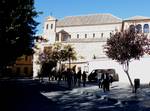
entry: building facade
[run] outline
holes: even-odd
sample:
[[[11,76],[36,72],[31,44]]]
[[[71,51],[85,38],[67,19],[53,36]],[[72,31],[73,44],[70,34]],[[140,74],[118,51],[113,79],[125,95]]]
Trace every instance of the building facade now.
[[[94,62],[95,61],[96,63],[98,60],[101,65],[100,61],[110,61],[106,56],[104,52],[103,46],[106,44],[107,38],[109,38],[111,34],[112,34],[118,31],[121,31],[129,29],[135,30],[138,32],[142,32],[148,35],[149,37],[150,27],[149,29],[150,23],[150,17],[136,16],[130,18],[124,19],[119,18],[111,14],[91,14],[89,15],[73,16],[69,16],[59,20],[51,16],[47,17],[44,22],[43,37],[44,38],[48,40],[48,41],[45,45],[49,44],[49,45],[54,43],[56,42],[60,42],[64,44],[71,44],[75,49],[77,53],[77,61],[73,61],[72,63],[75,63],[84,70],[88,70],[89,72],[95,67]],[[44,47],[44,43],[43,45],[40,47]],[[100,66],[98,67],[102,67],[104,66]],[[90,65],[92,64],[93,66]]]
[[[33,75],[33,66],[32,57],[33,59],[32,55],[28,56],[29,55],[24,55],[20,57],[16,60],[16,61],[14,65],[12,66],[11,70],[12,74],[16,74],[13,76],[21,76],[32,77]]]

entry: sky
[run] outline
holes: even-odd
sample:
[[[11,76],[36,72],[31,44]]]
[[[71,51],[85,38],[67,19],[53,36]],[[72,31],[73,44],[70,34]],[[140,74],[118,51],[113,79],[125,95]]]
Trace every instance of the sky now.
[[[44,20],[46,17],[51,15],[58,19],[58,20],[63,18],[66,16],[73,16],[80,15],[93,14],[106,13],[110,13],[118,17],[123,19],[131,17],[140,15],[141,16],[145,16],[150,17],[150,8],[149,3],[150,5],[150,0],[35,0],[35,7],[36,11],[41,12],[43,12],[43,14],[40,14],[35,20],[40,23],[37,28],[37,35],[41,35],[43,32],[43,24]]]

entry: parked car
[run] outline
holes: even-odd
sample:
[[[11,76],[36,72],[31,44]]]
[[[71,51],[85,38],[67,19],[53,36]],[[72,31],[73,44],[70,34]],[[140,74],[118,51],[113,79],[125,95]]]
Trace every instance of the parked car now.
[[[88,78],[88,81],[93,82],[91,81],[95,82],[99,80],[97,79],[100,79],[102,74],[107,72],[109,75],[110,73],[113,78],[113,81],[119,81],[119,79],[118,75],[115,70],[116,69],[96,69],[92,70],[93,71],[89,74]]]

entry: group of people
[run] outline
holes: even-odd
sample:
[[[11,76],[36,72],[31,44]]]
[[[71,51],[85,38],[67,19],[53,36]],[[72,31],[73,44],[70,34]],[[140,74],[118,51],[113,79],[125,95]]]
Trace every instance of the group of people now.
[[[80,70],[79,68],[77,73],[75,69],[71,69],[67,68],[69,69],[63,69],[63,70],[59,72],[53,71],[51,72],[51,76],[49,76],[49,82],[51,77],[51,80],[58,80],[58,85],[61,81],[61,80],[65,81],[65,82],[68,86],[69,90],[70,89],[77,86],[80,87],[82,82],[84,88],[86,85],[87,75],[85,71],[82,72],[81,69]],[[113,79],[112,75],[107,72],[103,72],[99,74],[101,75],[99,76],[98,77],[98,84],[99,88],[102,88],[104,92],[109,91],[110,89],[110,85],[113,81]],[[39,78],[42,78],[39,80],[43,80],[43,79],[40,75]],[[43,71],[43,73],[47,73],[45,72]],[[96,71],[95,74],[97,73]]]
[[[87,75],[85,71],[83,71],[83,74],[81,70],[80,70],[77,72],[74,70],[68,68],[67,70],[63,70],[60,74],[59,76],[58,83],[62,80],[66,81],[67,84],[69,89],[73,88],[71,87],[76,87],[76,86],[80,87],[82,82],[84,87],[85,87]]]
[[[99,88],[103,88],[104,93],[105,92],[110,90],[110,85],[113,81],[113,79],[112,75],[106,72],[104,73],[102,73],[100,79],[99,77],[98,84]]]

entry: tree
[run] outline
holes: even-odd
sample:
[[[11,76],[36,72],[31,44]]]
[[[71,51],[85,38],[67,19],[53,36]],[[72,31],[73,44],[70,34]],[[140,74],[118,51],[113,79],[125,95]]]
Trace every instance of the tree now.
[[[76,56],[76,52],[72,46],[70,45],[64,45],[60,43],[55,43],[53,46],[52,59],[58,62],[61,67],[61,62],[63,61],[67,61],[70,57],[71,60],[76,60],[77,59]]]
[[[64,53],[65,57],[65,60],[69,59],[69,56],[71,60],[77,60],[77,57],[76,52],[74,48],[73,46],[72,48],[72,46],[68,44],[69,45],[64,45],[65,55]]]
[[[34,0],[13,0],[13,2],[10,0],[1,0],[0,3],[0,52],[1,50],[0,59],[0,68],[1,70],[11,63],[13,63],[16,59],[16,58],[21,56],[24,54],[28,54],[32,53],[32,48],[34,35],[36,31],[36,27],[38,24],[34,19],[38,14],[39,13],[35,11],[34,4]]]
[[[123,67],[124,72],[127,74],[129,81],[132,87],[133,89],[134,87],[134,86],[130,77],[129,72],[129,63],[130,63],[132,59],[140,59],[140,57],[142,57],[145,53],[145,48],[147,47],[148,43],[148,41],[147,36],[141,33],[137,33],[133,31],[125,31],[123,32],[118,32],[113,35],[109,38],[108,37],[107,42],[105,46],[105,51],[107,56],[112,59],[115,60],[120,63]]]
[[[67,61],[70,56],[71,60],[76,60],[76,53],[74,49],[71,45],[64,45],[60,43],[54,43],[56,44],[51,45],[53,46],[45,47],[43,52],[39,54],[39,59],[38,63],[42,65],[40,66],[44,66],[44,70],[45,69],[46,69],[45,67],[48,67],[49,71],[51,71],[53,67],[54,68],[58,62],[59,64],[59,72],[61,72],[61,65],[62,61]],[[71,51],[68,50],[71,49]],[[44,71],[43,68],[42,70]]]

